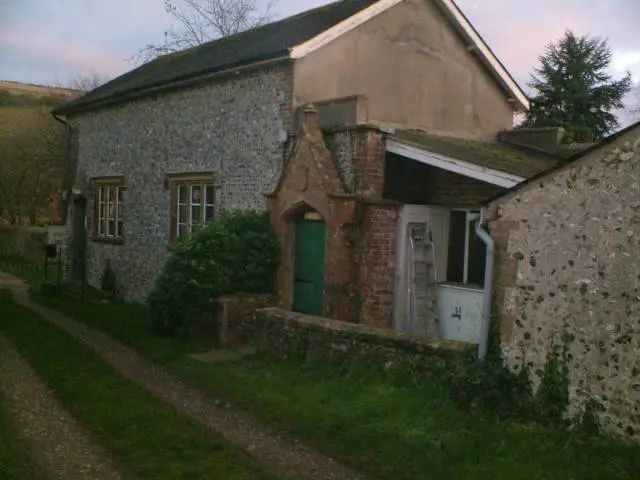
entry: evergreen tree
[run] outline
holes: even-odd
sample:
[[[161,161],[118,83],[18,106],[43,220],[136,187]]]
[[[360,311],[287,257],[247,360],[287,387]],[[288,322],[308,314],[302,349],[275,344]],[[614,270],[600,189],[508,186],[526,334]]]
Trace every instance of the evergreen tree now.
[[[567,31],[562,39],[547,46],[544,54],[539,57],[540,66],[536,70],[529,84],[536,92],[523,127],[564,127],[567,132],[566,141],[586,142],[600,140],[616,129],[619,125],[613,110],[623,107],[622,98],[631,90],[631,77],[629,73],[621,80],[613,80],[606,70],[612,60],[612,53],[606,40],[584,36],[577,36],[571,31]]]

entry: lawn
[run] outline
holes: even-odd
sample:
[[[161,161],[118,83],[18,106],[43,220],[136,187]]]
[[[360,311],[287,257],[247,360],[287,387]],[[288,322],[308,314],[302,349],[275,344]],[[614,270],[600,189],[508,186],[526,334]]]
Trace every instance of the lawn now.
[[[204,346],[155,338],[149,334],[144,307],[114,303],[107,305],[77,304],[51,299],[39,300],[44,303],[128,343],[212,395],[220,396],[299,436],[340,461],[382,479],[516,479],[575,480],[602,479],[633,479],[640,470],[640,448],[603,438],[575,438],[566,432],[513,422],[502,421],[485,414],[463,411],[453,406],[442,390],[425,382],[418,385],[375,375],[361,367],[339,375],[320,365],[306,365],[257,357],[230,364],[206,365],[192,360],[185,355],[189,351],[200,350]]]
[[[155,480],[192,479],[249,479],[272,478],[259,470],[253,461],[219,438],[194,424],[125,379],[89,349],[62,331],[43,320],[36,314],[16,304],[5,291],[0,291],[0,327],[69,411],[97,436],[105,446],[126,469],[141,478],[151,478]]]

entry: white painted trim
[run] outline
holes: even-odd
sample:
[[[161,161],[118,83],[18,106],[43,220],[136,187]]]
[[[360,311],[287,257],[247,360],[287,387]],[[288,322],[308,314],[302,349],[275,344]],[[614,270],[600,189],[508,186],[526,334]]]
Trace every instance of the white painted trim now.
[[[468,162],[432,152],[425,149],[402,143],[399,141],[391,139],[386,139],[386,151],[412,159],[422,163],[478,180],[500,186],[506,188],[511,188],[525,180],[525,178],[485,167]]]
[[[489,65],[500,78],[500,79],[511,92],[517,101],[524,110],[529,110],[530,106],[530,102],[522,90],[512,78],[484,41],[478,34],[470,23],[461,12],[452,0],[437,0],[444,6],[446,10],[456,22],[461,27],[477,49],[470,49],[470,51],[476,51],[480,52]]]
[[[290,56],[293,60],[302,58],[352,30],[374,17],[399,3],[404,0],[380,0],[343,21],[324,31],[315,37],[299,45],[293,47],[290,51]]]
[[[469,222],[470,211],[467,209],[465,217],[465,232],[464,253],[463,276],[463,284],[468,284],[469,264],[469,259],[470,251],[469,253],[470,245],[470,220]]]
[[[456,22],[473,44],[466,46],[470,51],[479,52],[488,65],[514,98],[509,99],[519,104],[520,108],[526,111],[530,106],[529,99],[509,74],[484,41],[476,32],[470,23],[451,0],[437,0],[452,19]],[[360,26],[365,22],[393,7],[404,0],[380,0],[343,21],[324,31],[315,37],[301,44],[291,47],[289,55],[291,59],[300,59],[326,45],[337,38]]]

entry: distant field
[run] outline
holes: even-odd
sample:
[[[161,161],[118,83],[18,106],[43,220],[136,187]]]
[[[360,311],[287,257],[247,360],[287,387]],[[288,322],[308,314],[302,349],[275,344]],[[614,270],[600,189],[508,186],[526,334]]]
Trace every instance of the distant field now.
[[[0,90],[9,90],[15,93],[27,94],[37,96],[43,96],[56,95],[70,97],[80,94],[81,92],[75,90],[63,88],[53,87],[10,81],[0,80]]]
[[[0,107],[11,107],[54,106],[67,101],[79,95],[80,92],[73,90],[35,85],[8,81],[0,81]]]
[[[9,135],[24,132],[34,127],[41,128],[43,121],[57,123],[50,115],[51,108],[66,102],[79,95],[78,91],[65,89],[48,87],[0,80],[0,139]]]
[[[2,206],[11,205],[21,221],[29,217],[33,224],[40,223],[41,216],[48,221],[53,213],[51,196],[62,187],[64,178],[64,155],[65,133],[63,126],[53,118],[50,112],[56,106],[66,102],[79,95],[77,91],[4,81],[0,81],[0,179],[5,187],[0,193],[0,223],[8,220],[8,209]],[[27,161],[31,162],[29,167],[25,167]],[[36,212],[33,218],[34,207]]]

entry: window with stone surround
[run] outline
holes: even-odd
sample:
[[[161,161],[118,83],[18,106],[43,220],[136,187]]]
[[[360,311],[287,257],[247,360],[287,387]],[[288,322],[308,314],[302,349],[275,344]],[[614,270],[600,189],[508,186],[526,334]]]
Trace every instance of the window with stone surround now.
[[[125,187],[123,186],[123,177],[100,177],[91,179],[93,191],[93,237],[95,240],[112,241],[121,241],[123,236],[123,208]]]
[[[215,215],[215,177],[213,173],[207,172],[203,173],[185,173],[168,175],[167,179],[171,193],[171,239],[172,243],[186,238],[199,230],[207,223],[213,220]]]

